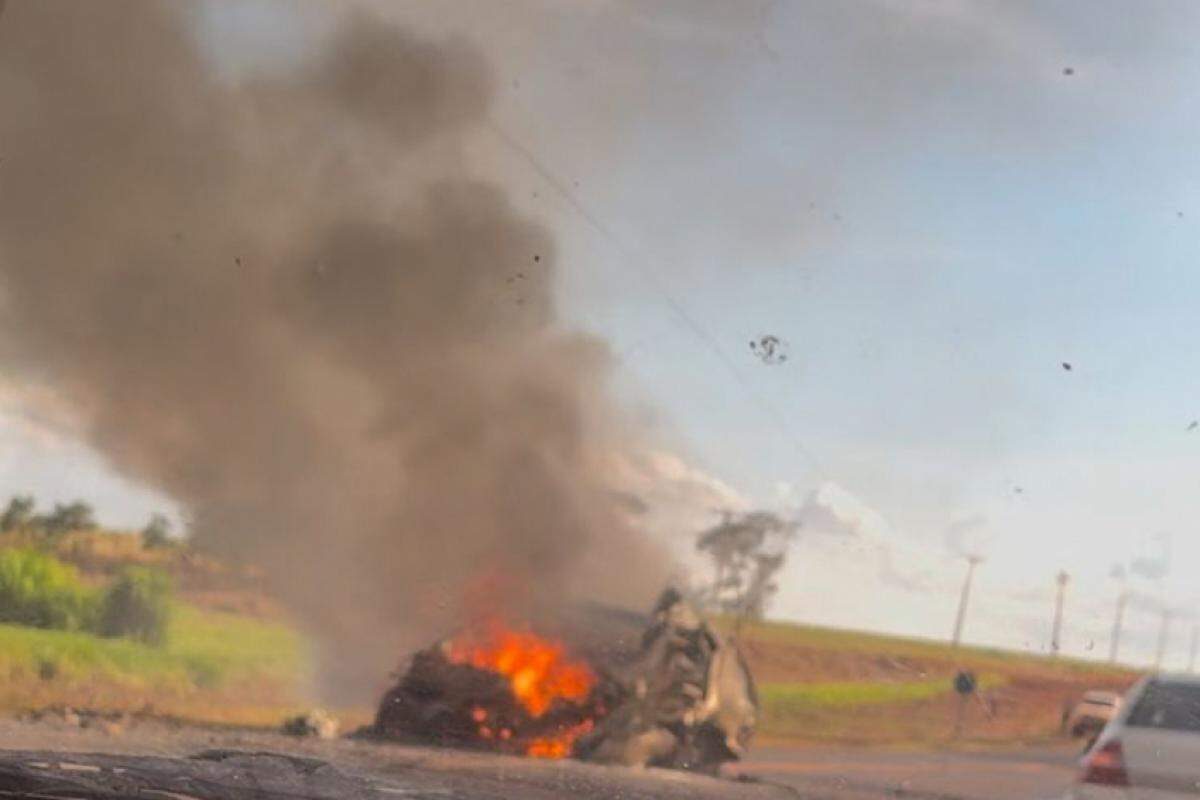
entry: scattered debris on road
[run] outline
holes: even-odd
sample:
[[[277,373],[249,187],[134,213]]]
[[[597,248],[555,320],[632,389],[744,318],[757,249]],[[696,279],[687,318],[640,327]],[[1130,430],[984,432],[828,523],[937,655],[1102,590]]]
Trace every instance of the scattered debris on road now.
[[[288,735],[304,737],[313,737],[323,739],[333,739],[337,737],[340,726],[337,719],[321,709],[315,709],[285,720],[282,726],[282,732]]]

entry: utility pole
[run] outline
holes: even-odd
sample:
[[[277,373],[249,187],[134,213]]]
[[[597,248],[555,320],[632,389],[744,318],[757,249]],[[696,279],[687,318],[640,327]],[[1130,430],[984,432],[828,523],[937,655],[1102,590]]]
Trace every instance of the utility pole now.
[[[966,555],[968,567],[962,590],[952,637],[952,647],[957,648],[960,643],[966,614],[973,577],[977,565],[983,561],[982,555]]]
[[[1129,590],[1124,590],[1118,595],[1116,607],[1116,613],[1111,638],[1109,659],[1110,663],[1116,663],[1119,653],[1120,638],[1122,633],[1123,619],[1126,606],[1129,599]]]
[[[1154,665],[1154,671],[1160,671],[1163,663],[1166,651],[1168,639],[1169,626],[1172,614],[1169,608],[1164,607],[1162,611],[1161,623],[1155,660]]]
[[[1058,657],[1061,647],[1061,631],[1065,591],[1070,578],[1067,572],[1061,571],[1056,575],[1057,591],[1050,647],[1052,657]]]
[[[1198,642],[1198,635],[1200,635],[1200,626],[1194,623],[1191,630],[1190,644],[1189,648],[1188,673],[1194,673],[1197,654]]]

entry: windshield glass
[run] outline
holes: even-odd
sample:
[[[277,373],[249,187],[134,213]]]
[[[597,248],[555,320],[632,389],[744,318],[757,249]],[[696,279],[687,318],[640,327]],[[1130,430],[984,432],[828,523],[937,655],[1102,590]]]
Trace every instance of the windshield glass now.
[[[402,791],[488,795],[509,774],[554,797],[767,797],[776,792],[1060,797],[1079,776],[1074,763],[1143,675],[1192,672],[1200,649],[1200,591],[1189,566],[1200,561],[1200,376],[1193,367],[1200,324],[1199,4],[1185,0],[626,0],[439,0],[435,2],[236,0],[0,0],[0,767],[23,751],[170,757],[171,769],[290,776],[308,762],[255,760],[244,752],[311,758]],[[1134,712],[1135,725],[1190,725],[1190,688],[1163,683]],[[196,763],[185,758],[212,749],[243,753]]]
[[[1129,715],[1127,724],[1134,727],[1148,727],[1179,731],[1200,731],[1200,685],[1154,682],[1150,682]]]

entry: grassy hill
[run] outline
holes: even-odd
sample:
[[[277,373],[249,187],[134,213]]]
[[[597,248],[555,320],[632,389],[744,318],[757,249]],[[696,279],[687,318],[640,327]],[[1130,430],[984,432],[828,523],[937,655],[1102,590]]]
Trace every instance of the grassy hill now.
[[[954,649],[943,643],[808,626],[771,622],[755,624],[743,631],[741,641],[748,662],[759,683],[763,714],[760,737],[835,744],[937,744],[952,740],[960,700],[952,688],[952,678],[960,668],[975,672],[980,691],[964,705],[962,743],[1016,743],[1037,741],[1059,736],[1063,707],[1089,688],[1124,690],[1138,677],[1136,671],[1106,664],[992,649],[965,647]]]
[[[35,547],[78,569],[80,581],[89,586],[104,586],[127,566],[152,567],[169,575],[177,590],[164,646],[153,646],[128,638],[106,638],[79,630],[59,630],[0,623],[0,712],[17,712],[51,706],[69,706],[101,711],[139,712],[203,722],[277,726],[284,714],[308,704],[305,695],[312,673],[308,645],[271,599],[257,588],[261,577],[255,570],[234,568],[182,546],[145,548],[137,535],[100,529],[69,532],[51,539],[26,530],[0,534],[0,549]]]
[[[86,633],[0,625],[0,711],[17,712],[51,706],[69,706],[96,710],[137,712],[202,722],[275,726],[286,713],[303,705],[302,691],[309,673],[308,651],[301,637],[285,624],[180,605],[174,612],[166,645],[160,648],[127,639],[103,638]]]
[[[181,545],[146,549],[137,533],[105,529],[94,529],[68,532],[49,541],[31,531],[14,531],[0,534],[0,550],[18,547],[36,547],[77,568],[85,580],[94,584],[105,583],[127,566],[143,566],[162,570],[170,576],[182,599],[189,604],[200,608],[270,619],[281,617],[282,610],[278,603],[261,591],[262,572],[254,567],[230,565]]]
[[[169,572],[180,592],[166,647],[154,648],[127,639],[104,639],[86,634],[0,625],[0,712],[52,705],[71,705],[103,710],[151,710],[156,714],[198,721],[274,726],[288,712],[312,702],[305,696],[312,669],[307,644],[274,602],[259,590],[261,576],[254,569],[235,568],[180,547],[145,549],[137,536],[109,531],[67,533],[49,546],[57,557],[78,567],[87,581],[103,583],[131,563]],[[1058,736],[1063,707],[1089,688],[1125,689],[1137,678],[1134,671],[1097,663],[967,646],[956,650],[943,643],[768,621],[751,625],[741,633],[741,645],[759,685],[763,709],[759,738],[833,744],[926,745],[950,741],[960,703],[950,684],[959,668],[975,671],[981,690],[965,707],[963,743],[1020,743]],[[0,535],[0,547],[29,545],[19,535]],[[349,710],[353,718],[369,718],[371,709]]]

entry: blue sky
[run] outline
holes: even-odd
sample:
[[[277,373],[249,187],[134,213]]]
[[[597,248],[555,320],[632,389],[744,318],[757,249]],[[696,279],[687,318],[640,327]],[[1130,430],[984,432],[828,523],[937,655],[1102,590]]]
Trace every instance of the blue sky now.
[[[605,337],[617,360],[615,382],[635,418],[652,421],[657,444],[737,491],[747,504],[802,509],[821,485],[834,484],[870,513],[868,526],[826,520],[800,539],[776,607],[778,614],[813,621],[941,637],[950,630],[961,565],[946,533],[964,520],[987,557],[967,638],[1033,650],[1046,645],[1053,573],[1064,567],[1074,574],[1066,649],[1082,656],[1106,649],[1115,564],[1157,555],[1161,535],[1171,540],[1171,568],[1163,581],[1129,579],[1138,591],[1190,612],[1200,600],[1186,565],[1200,558],[1200,432],[1184,430],[1200,413],[1200,373],[1194,368],[1200,294],[1199,50],[1192,46],[1200,9],[1190,2],[968,2],[960,0],[747,3],[520,0],[498,15],[489,1],[451,3],[376,3],[383,12],[433,36],[460,35],[475,40],[496,68],[493,126],[535,156],[535,165],[489,130],[480,131],[465,156],[474,171],[503,181],[520,207],[559,236],[564,324]],[[48,446],[11,409],[0,432],[0,482],[45,497],[90,496],[108,518],[131,525],[167,502],[111,476],[97,459],[63,439]],[[221,5],[204,18],[215,58],[231,71],[299,58],[328,22],[329,8],[257,2]],[[1152,648],[1155,618],[1149,607],[1131,618],[1130,655],[1145,659]],[[790,359],[772,367],[757,361],[747,342],[764,333],[786,340]],[[664,530],[681,543],[690,531]]]

